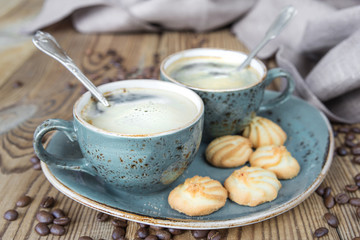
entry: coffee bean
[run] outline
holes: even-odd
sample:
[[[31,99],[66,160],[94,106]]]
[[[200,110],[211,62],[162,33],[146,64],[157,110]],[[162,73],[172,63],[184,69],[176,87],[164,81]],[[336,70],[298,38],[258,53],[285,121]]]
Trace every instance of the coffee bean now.
[[[350,132],[356,133],[360,133],[360,128],[358,127],[354,127],[350,129],[352,131]]]
[[[13,221],[17,219],[18,217],[18,212],[16,210],[10,209],[12,210],[9,210],[5,212],[3,217],[5,217],[3,218],[9,221]]]
[[[339,223],[338,218],[334,215],[330,213],[326,213],[324,216],[325,219],[329,225],[335,228],[338,227]]]
[[[66,231],[64,227],[56,224],[53,224],[50,229],[50,231],[53,235],[60,236],[64,235]]]
[[[41,207],[45,208],[49,208],[53,207],[55,203],[55,199],[53,197],[47,196],[48,197],[44,197],[40,204]]]
[[[355,139],[356,139],[356,138],[355,134],[350,132],[351,133],[347,133],[345,137],[346,140],[350,140],[351,141]]]
[[[69,217],[58,217],[60,218],[55,218],[53,221],[53,223],[58,225],[65,226],[69,224],[71,220]]]
[[[332,190],[331,187],[326,187],[324,190],[323,198],[324,198],[328,197],[331,193]]]
[[[356,185],[350,184],[352,185],[346,185],[345,187],[346,191],[351,192],[356,192],[354,191],[358,190],[358,186]]]
[[[318,238],[322,237],[328,234],[328,229],[324,227],[321,227],[315,230],[317,231],[314,232],[314,236]]]
[[[121,239],[119,238],[125,236],[125,232],[126,233],[124,229],[120,227],[115,227],[112,234],[112,239]]]
[[[25,195],[21,197],[20,197],[16,203],[16,206],[19,207],[24,207],[29,205],[32,199],[31,198],[31,197]]]
[[[39,163],[37,163],[33,165],[33,169],[36,170],[41,170],[41,164]]]
[[[160,230],[165,229],[163,227],[152,225],[148,226],[152,229],[156,230]]]
[[[340,127],[336,130],[340,133],[348,133],[350,130],[350,128],[346,127]]]
[[[146,228],[150,226],[148,225],[143,223],[139,223],[140,228]]]
[[[42,223],[38,223],[35,227],[35,231],[41,236],[45,236],[49,234],[50,232],[50,230],[48,226],[46,225],[48,224]]]
[[[360,164],[360,156],[355,156],[352,160],[352,162],[356,164]]]
[[[148,228],[142,227],[138,229],[136,233],[136,236],[140,237],[138,238],[143,238],[143,239],[147,237],[149,235],[149,231]]]
[[[63,210],[56,208],[58,209],[53,209],[51,212],[51,213],[55,218],[59,218],[64,217],[66,216],[64,212],[63,211]]]
[[[354,181],[357,182],[355,181],[360,181],[360,173],[354,176]]]
[[[356,181],[355,184],[356,186],[360,187],[360,180],[358,181]]]
[[[221,240],[221,236],[220,232],[215,230],[211,230],[208,234],[207,236],[207,240]]]
[[[359,206],[356,210],[356,215],[359,219],[360,217],[360,210]]]
[[[316,193],[321,196],[323,196],[325,191],[325,187],[322,185],[321,185],[316,189]]]
[[[34,164],[40,163],[40,159],[36,156],[32,156],[30,159],[30,161],[33,165]]]
[[[348,202],[350,198],[346,193],[340,193],[335,196],[335,201],[340,204],[344,204]]]
[[[340,156],[346,156],[348,153],[347,149],[344,147],[338,147],[336,150],[337,154]]]
[[[80,236],[78,240],[92,240],[94,239],[88,236],[81,236],[81,238]]]
[[[99,222],[104,222],[108,220],[109,220],[109,218],[110,216],[104,213],[100,212],[99,212],[96,217]]]
[[[360,206],[360,198],[350,198],[349,201],[350,204],[354,206]]]
[[[52,214],[48,212],[44,211],[41,211],[36,214],[36,219],[41,223],[49,224],[53,222],[54,218]]]
[[[352,154],[357,156],[360,155],[360,146],[355,146],[357,147],[353,147],[351,150],[351,152]]]
[[[157,230],[155,234],[156,234],[157,237],[161,240],[170,240],[172,237],[171,233],[165,230]]]
[[[345,140],[345,145],[350,148],[354,147],[358,144],[356,143],[351,140]]]
[[[335,205],[335,200],[333,196],[331,195],[330,195],[324,199],[324,204],[326,208],[330,209],[334,207]]]
[[[191,232],[193,237],[197,239],[202,238],[206,238],[209,232],[209,230],[192,230]]]
[[[112,223],[113,226],[118,227],[126,228],[128,224],[127,225],[127,221],[122,219],[112,219],[111,223]]]
[[[67,82],[66,84],[66,88],[68,89],[72,89],[77,85],[75,83],[71,82]]]
[[[173,235],[179,235],[183,233],[185,231],[181,229],[177,229],[169,228],[168,231]]]
[[[146,237],[145,240],[159,240],[159,238],[155,235],[150,235]]]

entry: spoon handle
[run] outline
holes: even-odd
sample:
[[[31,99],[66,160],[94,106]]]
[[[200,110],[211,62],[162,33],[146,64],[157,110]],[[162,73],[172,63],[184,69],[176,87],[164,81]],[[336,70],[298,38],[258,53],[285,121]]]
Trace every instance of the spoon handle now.
[[[33,42],[36,47],[43,52],[57,60],[62,64],[76,77],[80,80],[80,81],[94,96],[100,102],[107,107],[109,106],[109,103],[99,90],[95,86],[82,72],[75,64],[73,61],[60,46],[52,35],[41,31],[37,31],[33,37]]]
[[[257,46],[248,56],[244,62],[237,68],[237,71],[239,71],[247,66],[250,62],[263,47],[271,40],[277,37],[279,34],[287,24],[297,12],[297,10],[292,6],[287,6],[289,7],[284,8],[275,20],[267,31],[264,38],[262,40]]]

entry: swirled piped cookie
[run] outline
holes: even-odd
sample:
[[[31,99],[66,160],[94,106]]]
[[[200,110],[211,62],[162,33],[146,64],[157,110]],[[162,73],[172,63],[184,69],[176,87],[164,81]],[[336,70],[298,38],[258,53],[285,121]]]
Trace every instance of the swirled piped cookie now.
[[[258,148],[256,150],[250,157],[250,165],[254,167],[260,167],[274,172],[279,179],[290,179],[298,175],[300,170],[300,166],[296,159],[292,157],[290,153],[285,146],[277,146],[273,145],[271,146],[266,146]]]
[[[186,179],[184,183],[179,185],[171,191],[168,197],[168,202],[171,207],[172,208],[180,212],[190,216],[199,216],[206,215],[210,214],[224,206],[226,202],[228,194],[226,189],[222,185],[219,181],[206,177],[194,176],[194,177]]]
[[[258,167],[250,167],[246,166],[234,171],[225,181],[224,186],[228,190],[229,194],[229,198],[240,205],[252,206],[256,206],[265,202],[272,201],[277,197],[279,189],[281,188],[281,184],[274,173],[268,170],[263,169]]]
[[[255,148],[270,145],[276,145],[280,146],[284,144],[286,140],[287,136],[280,126],[268,119],[263,117],[255,116],[251,121],[249,125],[244,129],[243,136],[249,138]]]
[[[248,161],[251,154],[253,153],[251,141],[245,137],[232,135],[228,135],[214,139],[208,146],[205,153],[206,159],[208,162],[214,166],[219,167],[227,168],[236,167],[240,166],[244,164]]]

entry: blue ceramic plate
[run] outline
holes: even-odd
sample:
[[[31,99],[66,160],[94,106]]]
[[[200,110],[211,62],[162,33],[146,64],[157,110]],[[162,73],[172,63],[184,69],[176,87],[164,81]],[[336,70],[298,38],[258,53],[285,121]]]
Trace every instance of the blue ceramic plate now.
[[[189,217],[170,208],[167,201],[167,197],[172,188],[194,175],[209,176],[223,182],[235,169],[222,169],[211,166],[205,161],[204,155],[206,144],[201,145],[196,158],[185,172],[168,190],[145,196],[132,194],[109,188],[98,178],[79,172],[65,170],[52,166],[48,166],[42,163],[44,174],[55,187],[69,197],[87,206],[114,216],[148,224],[168,227],[190,229],[207,229],[226,228],[246,225],[266,220],[289,210],[301,203],[320,185],[331,165],[334,141],[331,128],[327,119],[316,109],[304,101],[292,96],[289,101],[270,111],[259,114],[276,122],[284,129],[288,136],[286,147],[299,162],[301,170],[298,176],[293,179],[281,181],[282,185],[277,198],[273,201],[254,207],[241,206],[229,200],[223,208],[207,216],[195,217]],[[72,143],[61,133],[56,133],[51,139],[47,147],[48,151],[56,154],[75,156],[81,155],[79,148],[76,144]],[[271,98],[278,93],[266,91],[265,98]]]

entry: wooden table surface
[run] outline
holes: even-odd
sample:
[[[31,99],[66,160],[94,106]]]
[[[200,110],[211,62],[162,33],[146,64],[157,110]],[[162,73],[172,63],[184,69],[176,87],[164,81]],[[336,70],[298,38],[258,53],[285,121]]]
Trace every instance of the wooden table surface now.
[[[16,209],[19,213],[18,219],[10,222],[0,218],[0,239],[77,239],[81,236],[87,235],[95,239],[111,239],[113,228],[110,222],[100,222],[96,220],[97,212],[70,199],[54,188],[47,180],[41,171],[33,169],[33,165],[29,160],[34,154],[32,144],[34,130],[41,122],[49,118],[72,119],[72,107],[77,98],[83,93],[84,89],[64,67],[38,50],[33,46],[29,37],[20,37],[8,30],[8,25],[14,30],[39,11],[42,1],[38,0],[32,2],[33,6],[27,6],[25,1],[1,1],[3,7],[0,11],[0,28],[8,42],[1,46],[0,69],[0,194],[0,212],[2,216],[9,209]],[[69,19],[44,30],[51,33],[93,81],[96,86],[110,80],[120,80],[124,78],[158,78],[159,61],[170,54],[184,49],[198,47],[213,47],[247,51],[243,45],[226,29],[208,33],[176,32],[117,34],[81,34],[74,31]],[[322,197],[314,193],[305,201],[290,211],[266,221],[247,226],[220,230],[224,239],[312,239],[315,230],[320,227],[328,227],[329,233],[321,239],[351,239],[360,235],[359,219],[356,215],[356,207],[349,204],[337,205],[330,209],[325,208]],[[56,200],[55,208],[62,208],[71,219],[71,223],[67,228],[67,233],[60,237],[52,235],[41,237],[33,230],[37,222],[35,218],[37,212],[41,209],[39,205],[44,196],[53,196]],[[331,168],[323,184],[331,187],[333,196],[344,191],[345,184],[354,184],[353,177],[360,172],[360,166],[352,162],[353,156],[349,154],[343,157],[335,155]],[[329,226],[322,216],[329,211],[339,218],[339,226],[335,228]],[[23,195],[28,195],[33,199],[30,205],[22,208],[16,207],[15,202]],[[136,231],[139,227],[137,223],[129,222],[126,235],[128,239],[134,239]],[[344,145],[345,133],[340,133],[335,137],[336,147]],[[188,230],[172,239],[194,239]],[[359,126],[360,125],[346,126],[333,123],[334,128]],[[347,194],[352,197],[360,197],[359,191]],[[356,137],[360,142],[360,133]]]

